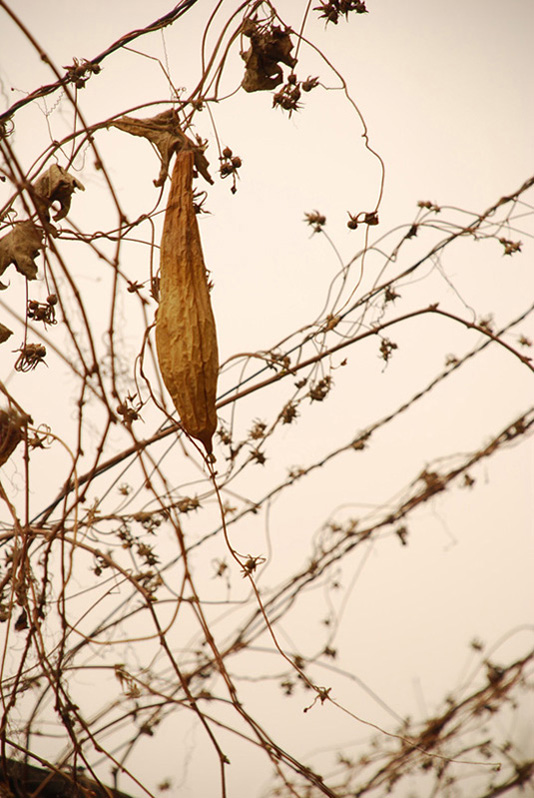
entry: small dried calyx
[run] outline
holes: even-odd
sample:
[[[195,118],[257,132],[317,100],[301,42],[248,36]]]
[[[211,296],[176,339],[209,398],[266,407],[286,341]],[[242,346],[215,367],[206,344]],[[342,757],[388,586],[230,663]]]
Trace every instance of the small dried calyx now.
[[[305,214],[304,220],[308,224],[314,228],[314,232],[320,232],[326,223],[326,216],[321,213],[317,210],[313,211]]]
[[[242,32],[250,41],[250,48],[241,54],[245,64],[245,75],[241,85],[246,92],[269,91],[281,83],[283,79],[283,73],[280,62],[292,68],[296,65],[297,59],[290,55],[293,45],[290,36],[291,29],[283,29],[273,24],[263,25],[250,18],[243,23]]]
[[[365,224],[369,226],[375,226],[379,224],[378,212],[376,210],[369,212],[362,212],[355,214],[348,212],[349,218],[347,225],[348,229],[356,230],[360,224]]]

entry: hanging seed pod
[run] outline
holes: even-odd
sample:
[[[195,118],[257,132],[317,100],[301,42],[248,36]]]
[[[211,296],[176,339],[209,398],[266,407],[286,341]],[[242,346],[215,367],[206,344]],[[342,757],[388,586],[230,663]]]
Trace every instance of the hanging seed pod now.
[[[191,150],[178,151],[173,172],[161,243],[160,260],[160,300],[156,323],[156,343],[159,364],[163,380],[172,398],[185,431],[202,442],[209,455],[212,451],[212,439],[217,423],[215,402],[218,371],[218,354],[215,321],[212,310],[196,214],[194,210],[192,186],[194,155]]]

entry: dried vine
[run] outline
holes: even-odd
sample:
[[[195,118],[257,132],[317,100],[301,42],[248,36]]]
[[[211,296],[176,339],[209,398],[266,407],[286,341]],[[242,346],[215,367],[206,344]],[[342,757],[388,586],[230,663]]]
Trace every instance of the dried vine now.
[[[490,720],[508,716],[533,684],[534,651],[499,664],[500,653],[474,640],[475,671],[422,722],[401,717],[354,672],[336,661],[352,589],[340,587],[363,568],[369,551],[392,540],[409,549],[424,508],[475,486],[481,468],[532,436],[534,408],[509,402],[510,417],[461,454],[440,453],[404,478],[367,513],[329,512],[287,557],[272,542],[273,528],[284,529],[283,513],[272,521],[274,505],[301,490],[313,491],[374,453],[380,435],[390,435],[394,450],[396,429],[491,352],[532,380],[531,340],[526,331],[534,312],[531,297],[500,323],[459,299],[444,260],[484,240],[492,256],[520,261],[532,238],[534,178],[528,178],[482,211],[463,211],[422,200],[410,222],[383,234],[380,223],[387,169],[344,78],[313,42],[314,25],[358,24],[369,10],[363,2],[307,2],[289,22],[269,0],[248,0],[230,11],[220,2],[204,21],[199,79],[191,91],[174,86],[165,59],[156,59],[165,77],[159,98],[130,109],[118,106],[112,116],[89,121],[81,91],[88,83],[97,89],[105,61],[142,53],[129,45],[162,30],[170,41],[197,1],[185,0],[146,27],[126,33],[96,56],[59,69],[18,12],[1,0],[0,8],[52,72],[53,81],[31,90],[0,113],[3,193],[0,211],[0,273],[5,296],[0,327],[0,350],[9,362],[0,390],[0,547],[0,618],[4,639],[1,664],[0,793],[24,795],[151,795],[172,786],[166,779],[144,779],[137,764],[166,729],[198,729],[200,756],[216,769],[219,795],[233,795],[229,750],[259,752],[271,778],[264,795],[305,798],[402,794],[419,779],[430,795],[471,795],[488,798],[533,785],[534,754],[524,755]],[[220,106],[237,94],[267,93],[274,113],[305,114],[308,99],[326,91],[331,78],[342,89],[361,129],[362,146],[379,169],[374,204],[347,212],[346,224],[357,240],[348,259],[340,256],[321,210],[306,211],[304,221],[316,241],[325,243],[340,269],[326,281],[319,311],[311,306],[306,321],[263,350],[249,351],[245,329],[242,350],[228,354],[219,368],[210,294],[217,265],[203,259],[200,237],[216,180],[227,181],[230,202],[248,165],[225,141],[217,121]],[[321,433],[316,451],[306,447],[320,410],[376,377],[376,362],[386,374],[401,355],[408,337],[441,336],[445,326],[460,349],[431,361],[432,374],[402,387],[398,401],[359,427],[345,404],[338,405],[346,421],[341,440]],[[276,726],[258,698],[262,692],[300,705],[282,709],[302,724],[324,709],[378,735],[358,756],[336,748],[328,768],[307,759]],[[142,211],[135,216],[106,155],[109,135],[134,136],[140,159],[152,146],[160,162]],[[15,135],[41,100],[54,95],[63,108],[62,135],[25,152]],[[375,723],[348,700],[338,698],[328,680],[356,682],[396,724]],[[295,644],[285,629],[323,611],[319,591],[327,594],[328,616],[311,644]],[[81,192],[107,207],[105,230],[76,213]],[[446,289],[429,296],[416,290],[438,272]],[[283,441],[289,436],[304,459],[299,466],[288,462]],[[321,55],[325,75],[308,73],[309,54]],[[209,139],[199,133],[199,114],[205,110],[213,125]],[[100,281],[97,293],[86,288],[88,262]],[[464,773],[473,774],[475,793],[460,792]],[[254,537],[247,526],[260,517],[266,528]],[[346,597],[336,605],[330,592],[340,589]],[[166,769],[179,780],[171,753]],[[54,413],[44,399],[52,390]]]

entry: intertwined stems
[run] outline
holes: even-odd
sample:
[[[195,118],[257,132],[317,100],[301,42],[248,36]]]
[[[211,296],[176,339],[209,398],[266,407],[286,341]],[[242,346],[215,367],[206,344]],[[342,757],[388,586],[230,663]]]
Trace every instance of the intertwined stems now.
[[[354,717],[352,707],[339,705],[329,688],[307,674],[335,655],[335,635],[328,635],[321,656],[303,656],[279,637],[278,627],[306,597],[308,589],[331,577],[336,567],[389,534],[409,546],[411,520],[417,508],[459,485],[471,486],[476,465],[526,437],[532,428],[533,410],[523,413],[450,468],[428,464],[407,482],[400,498],[378,509],[373,519],[328,520],[319,538],[303,551],[302,564],[275,587],[259,587],[268,556],[238,552],[232,538],[248,520],[263,510],[267,516],[274,499],[346,455],[361,457],[374,446],[374,436],[489,348],[498,347],[523,368],[533,370],[524,341],[509,335],[532,311],[531,305],[499,330],[488,320],[459,315],[438,303],[390,315],[407,279],[418,275],[458,240],[493,238],[511,256],[522,249],[513,235],[514,213],[533,184],[531,180],[464,224],[435,221],[440,208],[428,203],[384,259],[392,264],[416,235],[432,228],[438,236],[422,256],[366,290],[360,284],[372,229],[378,220],[378,208],[349,214],[349,228],[365,226],[364,249],[327,287],[323,312],[266,351],[236,355],[223,365],[223,375],[231,375],[219,400],[218,473],[207,463],[195,491],[184,471],[195,450],[187,446],[187,458],[175,459],[178,425],[169,424],[152,435],[138,435],[142,418],[154,430],[161,421],[129,369],[123,378],[124,348],[118,312],[124,297],[138,303],[146,352],[140,369],[158,403],[163,400],[150,361],[154,297],[163,295],[163,276],[140,283],[131,277],[123,253],[129,237],[149,224],[147,240],[153,251],[158,208],[129,223],[97,145],[96,134],[111,121],[86,126],[77,93],[88,79],[97,79],[99,62],[148,31],[161,29],[193,5],[182,3],[150,27],[125,35],[96,59],[76,63],[53,84],[33,92],[6,112],[15,120],[22,107],[55,90],[63,90],[75,109],[73,131],[61,142],[52,143],[43,160],[73,141],[90,145],[113,199],[118,221],[106,231],[84,231],[71,223],[64,194],[55,197],[68,227],[58,231],[35,188],[39,175],[29,175],[8,137],[1,141],[11,182],[29,220],[43,233],[46,276],[52,282],[45,301],[30,299],[21,323],[67,362],[78,387],[75,446],[68,446],[63,430],[37,427],[6,388],[10,409],[3,422],[6,462],[23,453],[24,487],[23,513],[2,483],[2,498],[7,514],[1,538],[7,549],[2,576],[4,590],[2,612],[11,621],[3,656],[2,753],[24,752],[39,757],[36,734],[43,735],[49,720],[65,729],[69,743],[53,756],[57,765],[84,765],[96,780],[94,750],[103,754],[118,772],[133,775],[133,752],[166,721],[191,712],[204,729],[220,766],[222,795],[226,793],[225,733],[230,732],[265,753],[280,781],[279,795],[366,793],[377,787],[392,788],[418,767],[434,768],[437,790],[455,759],[485,766],[479,738],[465,746],[464,733],[487,704],[499,708],[530,672],[532,653],[500,670],[488,660],[486,682],[418,728],[401,724],[391,735],[377,763],[346,761],[343,779],[326,779],[273,739],[259,715],[244,708],[242,681],[233,673],[234,663],[267,641],[285,670],[278,680],[287,695],[306,688],[305,710],[328,704]],[[466,327],[479,341],[463,355],[454,358],[410,398],[360,432],[349,431],[346,442],[276,480],[264,494],[230,505],[238,478],[265,464],[280,432],[309,413],[335,389],[337,359],[374,339],[385,365],[396,356],[395,329],[438,321]],[[227,47],[220,36],[191,100],[176,100],[176,116],[185,127],[208,99],[207,86],[217,88],[232,45],[245,36],[243,65],[253,79],[276,81],[278,110],[297,111],[307,82],[293,76],[291,36],[271,5],[246,3],[228,21]],[[94,330],[96,314],[61,246],[71,237],[81,250],[87,247],[110,269],[110,310],[104,349]],[[37,483],[40,454],[50,462],[60,447],[67,460],[62,487],[55,497],[47,493],[38,513],[30,514],[30,496]],[[283,400],[266,421],[255,418],[243,434],[238,422],[247,397],[260,397],[276,384],[284,389]],[[244,606],[230,633],[221,632],[209,604],[211,576],[228,587],[227,610],[232,611],[232,596]],[[119,687],[93,714],[79,686],[96,663]],[[23,377],[43,373],[31,341],[19,353]],[[49,328],[59,316],[68,331],[73,354],[66,356]],[[491,788],[496,793],[528,781],[528,763]],[[228,147],[221,151],[220,177],[236,177],[236,155]],[[150,666],[140,667],[134,653],[151,646]],[[325,235],[326,218],[317,211],[311,215],[318,233]],[[488,761],[501,760],[503,752],[488,746]],[[96,446],[87,445],[91,424],[97,429]],[[170,533],[175,544],[170,557],[164,543]],[[94,414],[89,397],[95,397],[103,415]],[[238,582],[249,585],[251,592],[242,599]],[[16,710],[23,705],[25,719],[17,726]],[[120,446],[111,441],[120,421]],[[217,710],[228,705],[234,714],[229,717]],[[203,520],[195,537],[195,516]]]

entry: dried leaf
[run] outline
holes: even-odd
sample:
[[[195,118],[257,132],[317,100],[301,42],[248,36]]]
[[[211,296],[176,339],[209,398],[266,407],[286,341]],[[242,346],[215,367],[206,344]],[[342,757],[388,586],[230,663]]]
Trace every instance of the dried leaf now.
[[[282,82],[283,78],[283,73],[281,67],[275,62],[265,59],[251,47],[246,53],[241,54],[246,63],[245,74],[242,83],[242,88],[249,93],[257,91],[268,91],[274,88]]]
[[[215,322],[212,310],[196,214],[193,203],[193,152],[181,151],[177,156],[172,178],[161,243],[160,280],[160,300],[156,323],[156,341],[159,365],[163,379],[178,412],[184,429],[204,444],[209,455],[212,451],[212,437],[218,424],[215,404],[218,370],[218,354]]]
[[[194,154],[195,169],[212,185],[213,181],[209,173],[209,164],[203,152],[203,146],[201,142],[196,143],[186,135],[181,130],[176,112],[171,109],[153,117],[145,119],[141,119],[125,116],[119,118],[108,123],[108,127],[115,127],[134,136],[146,137],[159,151],[162,163],[158,179],[153,182],[157,186],[162,186],[167,176],[170,160],[173,154],[182,150],[192,150]]]
[[[9,338],[13,333],[14,332],[4,325],[5,324],[0,323],[0,343],[2,343],[9,339]]]
[[[12,230],[0,240],[0,275],[4,273],[10,264],[14,264],[17,270],[31,281],[36,278],[38,269],[34,260],[42,246],[42,232],[29,220],[15,223]],[[0,282],[0,288],[4,289],[7,287]]]
[[[72,195],[75,189],[79,189],[85,191],[84,185],[59,165],[53,164],[42,176],[38,178],[34,184],[34,188],[36,193],[43,203],[43,213],[49,218],[48,211],[53,202],[59,202],[60,206],[59,211],[52,217],[56,221],[63,219],[68,213],[70,209]]]
[[[246,21],[243,33],[250,38],[251,46],[246,52],[241,54],[246,66],[242,86],[245,91],[251,92],[274,89],[283,79],[283,73],[279,63],[283,63],[293,68],[298,61],[290,55],[293,48],[288,29],[284,30],[274,25],[267,29],[263,29],[251,19]]]
[[[0,466],[4,465],[24,436],[24,428],[28,421],[28,417],[24,417],[14,409],[10,408],[9,410],[0,410]]]
[[[21,612],[15,622],[14,627],[15,631],[22,631],[28,628],[28,618],[27,614],[26,609],[23,608]]]

